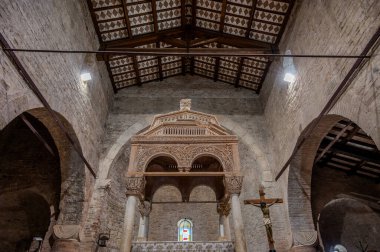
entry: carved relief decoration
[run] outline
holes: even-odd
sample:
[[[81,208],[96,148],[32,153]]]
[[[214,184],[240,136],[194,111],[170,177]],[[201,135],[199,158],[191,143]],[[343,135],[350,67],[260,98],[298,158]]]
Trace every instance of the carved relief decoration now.
[[[303,231],[295,232],[293,235],[294,240],[294,244],[297,245],[309,246],[316,245],[318,240],[318,235],[317,231],[313,230],[308,230],[310,231]]]
[[[145,187],[145,178],[143,177],[127,177],[126,180],[126,194],[129,195],[133,195],[137,196],[141,199],[143,198]]]
[[[156,156],[161,155],[167,155],[173,157],[176,161],[179,169],[190,169],[193,161],[198,157],[202,155],[208,155],[216,157],[220,162],[223,168],[223,171],[228,172],[233,171],[234,165],[233,161],[233,157],[232,146],[229,144],[204,144],[200,145],[196,144],[191,145],[189,144],[169,144],[167,145],[141,145],[139,146],[136,159],[137,161],[136,167],[138,172],[143,172],[147,166],[149,161]]]
[[[148,201],[143,201],[145,202],[140,202],[138,208],[141,215],[142,216],[146,217],[149,216],[150,213],[152,209],[151,207],[151,203]]]
[[[219,215],[221,215],[228,216],[230,213],[231,207],[230,203],[226,202],[221,202],[223,203],[218,203],[217,206],[217,211]]]
[[[232,195],[233,194],[240,194],[242,188],[243,176],[225,176],[224,181],[227,192]]]

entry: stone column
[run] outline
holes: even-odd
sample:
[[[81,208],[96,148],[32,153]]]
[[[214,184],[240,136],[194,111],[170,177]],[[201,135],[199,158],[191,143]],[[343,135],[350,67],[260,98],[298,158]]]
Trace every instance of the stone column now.
[[[246,252],[247,250],[245,237],[244,232],[244,228],[240,205],[239,196],[241,190],[243,178],[242,176],[226,176],[224,180],[227,191],[231,196],[232,213],[234,229],[235,233],[235,252]]]
[[[120,252],[130,252],[132,244],[133,232],[135,218],[135,214],[138,200],[143,200],[143,195],[145,187],[145,179],[142,177],[128,177],[126,183],[127,190],[126,191],[127,196],[127,200],[124,218],[123,233]]]
[[[56,240],[55,240],[51,251],[54,252],[80,252],[79,234],[80,226],[78,225],[55,225],[53,228],[53,233]]]
[[[217,211],[219,215],[219,236],[220,234],[219,240],[231,240],[231,238],[229,222],[228,216],[230,212],[231,207],[229,203],[225,202],[220,202],[222,203],[218,203],[217,207]]]
[[[139,208],[139,210],[141,215],[140,218],[140,222],[138,236],[138,241],[146,241],[148,240],[149,226],[149,215],[151,211],[151,206],[150,202],[146,201],[144,201],[143,205],[140,201]]]

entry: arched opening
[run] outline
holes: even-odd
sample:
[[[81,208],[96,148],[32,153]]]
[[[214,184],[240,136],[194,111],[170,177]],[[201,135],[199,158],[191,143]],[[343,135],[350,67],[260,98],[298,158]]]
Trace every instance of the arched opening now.
[[[335,115],[328,115],[323,118],[296,154],[290,165],[288,185],[288,194],[289,214],[295,246],[302,245],[306,246],[315,245],[317,238],[316,228],[318,216],[326,204],[332,200],[341,197],[348,197],[362,200],[369,202],[378,200],[379,188],[377,183],[380,177],[380,153],[373,141],[359,126],[346,118]]]
[[[341,198],[330,201],[321,211],[318,223],[322,241],[326,252],[345,251],[369,251],[380,247],[380,241],[378,240],[380,227],[380,216],[365,204],[357,200],[346,198]]]
[[[178,230],[178,241],[183,242],[191,242],[192,240],[193,234],[192,232],[193,228],[193,224],[191,220],[186,218],[184,218],[177,222]]]
[[[39,120],[27,113],[22,114],[26,119],[38,132],[45,142],[40,141],[36,136],[28,127],[20,116],[16,118],[3,129],[0,133],[0,235],[0,246],[3,251],[24,251],[28,249],[34,237],[39,237],[43,239],[50,239],[46,235],[48,231],[51,218],[54,220],[58,217],[59,211],[61,179],[60,168],[60,159],[58,151],[54,141],[47,128]],[[45,145],[48,145],[52,152],[47,149]]]

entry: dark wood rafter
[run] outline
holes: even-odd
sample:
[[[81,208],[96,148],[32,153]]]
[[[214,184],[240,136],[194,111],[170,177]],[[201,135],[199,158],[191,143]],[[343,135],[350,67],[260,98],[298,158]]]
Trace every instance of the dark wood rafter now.
[[[241,57],[240,60],[239,66],[237,72],[235,80],[235,87],[238,87],[239,85],[239,83],[241,75],[244,62],[244,57]]]
[[[125,19],[127,29],[129,38],[132,38],[133,37],[131,27],[130,21],[128,13],[127,5],[126,1],[128,0],[122,0],[123,8]]]
[[[163,79],[162,63],[162,61],[161,56],[158,56],[157,58],[158,62],[159,76],[160,81],[164,80]],[[156,47],[159,48],[160,48],[160,42],[156,42]]]
[[[372,139],[366,135],[357,125],[347,120],[342,120],[333,127],[321,142],[315,162],[320,168],[327,167],[345,172],[350,176],[354,175],[373,179],[376,183],[380,182],[380,152],[376,147]]]
[[[294,4],[295,0],[291,0],[286,2],[289,4],[287,12],[285,14],[285,18],[281,26],[280,31],[277,36],[275,43],[275,45],[277,45],[279,44],[286,27],[287,24],[291,14],[291,12],[293,9]]]
[[[140,75],[138,66],[136,56],[132,56],[133,62],[133,66],[136,77],[136,81],[139,86],[141,86],[141,84],[142,84]]]
[[[258,58],[253,59],[246,55],[266,54],[277,53],[279,40],[285,28],[283,24],[264,18],[255,17],[255,10],[259,10],[269,14],[281,15],[283,22],[287,21],[294,4],[294,0],[280,0],[276,2],[287,3],[288,7],[286,13],[279,9],[277,4],[259,9],[257,0],[253,0],[251,5],[223,0],[218,0],[220,8],[218,13],[213,6],[208,8],[206,3],[195,0],[182,0],[171,6],[162,10],[158,10],[160,2],[156,0],[133,2],[122,0],[118,3],[112,1],[106,5],[91,0],[87,0],[94,26],[100,42],[102,53],[97,53],[97,59],[106,61],[106,65],[115,91],[128,86],[141,84],[158,78],[162,80],[166,76],[189,73],[205,75],[209,78],[233,84],[259,92],[271,61],[262,61]],[[280,26],[280,35],[273,34],[262,30],[251,29],[255,21],[271,26]],[[169,66],[164,63],[161,57],[176,56],[181,57],[180,66],[174,67],[173,63]],[[273,43],[265,42],[251,38],[250,34],[252,31],[261,35],[263,40],[271,41],[270,36],[275,37]],[[230,34],[230,29],[246,29],[243,37]],[[154,62],[146,63],[138,57],[143,56],[155,56]],[[249,16],[234,10],[234,6],[249,9]],[[213,21],[206,15],[210,12],[221,16],[219,21]],[[226,57],[240,56],[240,63],[228,61]],[[209,22],[220,26],[217,30],[205,28]],[[244,19],[247,23],[244,27],[232,20]],[[136,73],[136,78],[132,79],[126,75],[132,70]],[[236,54],[231,48],[237,48],[246,54]],[[128,64],[124,58],[131,57],[134,61]],[[256,70],[248,72],[244,66],[251,67]],[[137,8],[141,8],[144,4],[145,11],[139,12]],[[165,12],[163,20],[159,19],[163,11]],[[219,51],[207,50],[214,49],[215,43]],[[207,57],[216,58],[211,63]],[[165,51],[169,49],[178,49],[178,51]],[[118,55],[110,62],[112,55]],[[144,15],[148,15],[151,20],[147,20]],[[207,60],[203,59],[197,56],[205,56]],[[229,18],[228,24],[224,25],[227,18]],[[201,48],[207,51],[194,50]],[[146,57],[148,61],[153,57]],[[152,44],[156,47],[147,46]],[[117,54],[111,51],[118,51]],[[231,11],[226,11],[231,7]],[[191,17],[189,12],[191,7]],[[150,52],[145,51],[154,49]],[[162,68],[166,69],[164,73]]]
[[[246,38],[249,38],[250,33],[252,24],[253,23],[254,15],[256,8],[257,0],[252,0],[252,5],[251,9],[250,16],[248,23],[248,24],[245,35]]]
[[[184,29],[186,24],[186,9],[185,11],[186,5],[186,0],[181,0],[181,25],[182,29]]]

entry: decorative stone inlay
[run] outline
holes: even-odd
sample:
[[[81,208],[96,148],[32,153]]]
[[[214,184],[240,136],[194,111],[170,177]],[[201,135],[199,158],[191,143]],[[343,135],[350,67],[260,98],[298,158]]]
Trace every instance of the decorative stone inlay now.
[[[243,176],[225,176],[224,181],[227,192],[232,195],[233,194],[237,194],[239,195],[241,191],[243,179]]]
[[[141,199],[145,198],[144,197],[143,195],[144,195],[145,184],[146,182],[144,177],[127,177],[126,180],[126,195],[133,195],[137,196]]]
[[[157,241],[156,242],[152,241],[146,242],[133,242],[132,247],[132,252],[148,252],[152,251],[157,252],[186,252],[190,251],[205,252],[234,252],[234,245],[232,242],[226,241],[201,242],[183,242],[165,241],[161,242]]]
[[[151,207],[151,203],[148,201],[146,201],[142,202],[144,203],[140,202],[138,207],[139,209],[139,211],[141,215],[146,217],[149,216],[150,213],[152,209]]]
[[[233,157],[232,146],[228,144],[205,144],[199,145],[195,144],[191,145],[187,144],[173,144],[171,145],[140,145],[137,154],[137,162],[136,166],[138,172],[143,172],[147,166],[149,161],[154,157],[158,155],[167,155],[172,157],[176,160],[179,169],[186,169],[191,167],[192,163],[198,156],[203,155],[210,155],[215,157],[222,163],[223,171],[228,172],[233,171],[234,164],[233,161]]]

